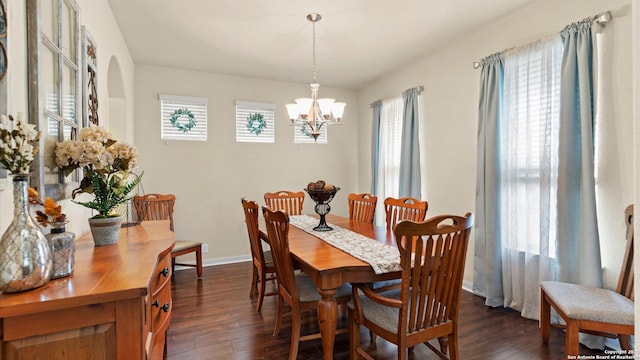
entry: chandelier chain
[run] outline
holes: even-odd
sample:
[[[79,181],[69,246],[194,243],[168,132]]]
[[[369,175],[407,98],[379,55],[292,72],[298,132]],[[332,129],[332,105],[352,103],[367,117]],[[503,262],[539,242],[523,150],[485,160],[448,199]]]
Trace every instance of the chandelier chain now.
[[[316,79],[316,24],[317,23],[313,22],[313,82],[315,83],[319,82]]]
[[[316,83],[317,83],[316,76],[316,37],[315,22],[312,22],[313,35],[312,40],[313,38],[313,82]]]

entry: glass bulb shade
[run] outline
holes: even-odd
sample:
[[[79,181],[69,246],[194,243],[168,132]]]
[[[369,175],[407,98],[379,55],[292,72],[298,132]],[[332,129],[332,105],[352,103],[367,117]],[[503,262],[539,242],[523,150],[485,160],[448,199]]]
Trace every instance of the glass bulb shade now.
[[[310,113],[313,101],[311,98],[297,98],[299,99],[295,99],[298,109],[298,113],[301,114],[307,115]]]
[[[299,113],[297,104],[286,104],[287,111],[290,119],[292,120],[296,120],[299,116]]]
[[[320,110],[320,111],[324,117],[325,115],[325,117],[330,115],[333,104],[335,101],[335,99],[329,98],[323,98],[317,100]]]
[[[341,119],[343,115],[345,106],[346,106],[346,103],[342,102],[335,102],[337,103],[333,103],[332,114],[336,119]]]

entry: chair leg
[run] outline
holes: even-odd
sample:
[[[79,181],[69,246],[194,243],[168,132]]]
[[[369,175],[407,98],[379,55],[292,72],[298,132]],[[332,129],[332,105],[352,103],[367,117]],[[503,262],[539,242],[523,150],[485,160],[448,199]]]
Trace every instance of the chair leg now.
[[[203,273],[202,264],[202,258],[201,247],[198,247],[196,250],[196,262],[197,276],[198,278],[202,278],[202,271]]]
[[[349,340],[350,345],[349,350],[349,356],[350,360],[356,360],[359,358],[357,350],[360,345],[360,327],[356,320],[356,315],[355,310],[348,308]]]
[[[439,341],[441,351],[443,354],[447,354],[448,349],[449,345],[449,338],[448,336],[444,336],[439,338],[438,339],[438,343]]]
[[[407,360],[409,348],[406,346],[406,342],[402,339],[400,339],[397,345],[398,355],[398,360]]]
[[[280,330],[281,322],[283,314],[284,301],[281,295],[279,294],[278,293],[277,310],[276,319],[275,321],[273,335],[278,335]]]
[[[542,340],[544,344],[548,345],[550,337],[550,304],[546,299],[545,295],[544,290],[541,290],[541,294],[540,317],[540,331]]]
[[[457,327],[454,323],[454,329],[452,333],[448,335],[449,355],[449,359],[452,360],[457,360],[459,359],[459,355],[457,339]]]
[[[171,260],[172,276],[175,274],[175,262],[176,262],[174,257],[172,256]]]
[[[301,326],[302,319],[301,318],[301,314],[299,310],[297,312],[292,309],[292,337],[290,347],[289,360],[296,360],[297,358],[299,343],[300,342]]]
[[[259,277],[258,282],[259,280],[258,295],[258,300],[256,310],[257,312],[261,312],[261,309],[263,302],[266,290],[266,284],[265,275],[262,269],[260,269],[259,272]]]
[[[253,266],[253,270],[252,281],[250,291],[250,295],[249,293],[250,298],[253,298],[256,294],[258,290],[257,284],[258,278],[258,272],[257,268],[254,263]]]
[[[579,356],[579,335],[578,324],[576,321],[569,319],[565,319],[566,324],[565,352],[568,359],[570,355],[571,356]]]
[[[630,336],[628,335],[619,334],[618,336],[620,345],[621,345],[621,349],[626,350],[632,350],[630,338]]]

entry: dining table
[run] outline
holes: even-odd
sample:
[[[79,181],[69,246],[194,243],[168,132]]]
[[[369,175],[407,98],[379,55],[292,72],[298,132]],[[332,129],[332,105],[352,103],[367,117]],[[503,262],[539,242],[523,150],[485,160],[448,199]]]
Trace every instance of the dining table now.
[[[335,295],[338,287],[345,283],[367,283],[401,278],[401,271],[397,270],[383,273],[376,273],[371,265],[349,253],[331,245],[320,238],[321,232],[309,232],[290,224],[288,237],[290,253],[299,269],[310,276],[313,280],[321,297],[317,307],[317,315],[321,336],[324,360],[333,359],[334,342],[337,324],[337,306]],[[329,225],[347,229],[375,241],[388,245],[392,248],[396,247],[394,236],[391,231],[387,231],[386,227],[355,221],[338,215],[328,214],[325,219]],[[317,215],[309,215],[317,218]]]

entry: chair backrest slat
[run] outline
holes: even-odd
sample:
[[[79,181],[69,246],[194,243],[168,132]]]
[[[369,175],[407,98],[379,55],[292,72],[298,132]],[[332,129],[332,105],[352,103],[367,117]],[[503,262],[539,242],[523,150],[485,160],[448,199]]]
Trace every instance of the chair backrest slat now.
[[[135,209],[139,220],[144,221],[166,220],[170,220],[170,229],[174,231],[173,213],[176,199],[175,195],[171,194],[156,194],[155,193],[142,195],[134,196],[132,200]]]
[[[301,215],[303,210],[303,205],[305,196],[303,192],[279,191],[272,193],[265,193],[264,196],[265,204],[272,210],[280,210],[285,212],[289,215]]]
[[[357,194],[351,193],[348,197],[349,217],[351,220],[368,223],[373,223],[374,219],[376,206],[378,197],[367,193]]]
[[[428,201],[421,201],[417,199],[408,197],[398,199],[389,197],[385,199],[384,203],[386,215],[386,225],[388,230],[391,232],[398,222],[402,220],[423,221],[426,217],[428,206]]]
[[[410,333],[451,321],[457,321],[458,310],[466,255],[470,232],[473,222],[473,216],[468,212],[464,217],[448,215],[437,216],[426,221],[414,221],[408,220],[400,221],[394,228],[396,242],[401,256],[402,276],[401,299],[403,303],[400,313],[400,326]]]
[[[634,205],[629,205],[625,211],[626,239],[626,246],[625,253],[621,269],[618,283],[616,291],[621,294],[633,300],[634,300],[634,271],[633,267],[634,257],[633,255],[634,251],[634,229],[633,225],[634,219]]]

